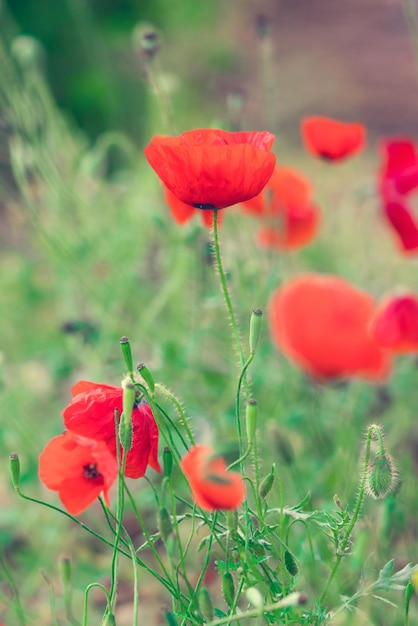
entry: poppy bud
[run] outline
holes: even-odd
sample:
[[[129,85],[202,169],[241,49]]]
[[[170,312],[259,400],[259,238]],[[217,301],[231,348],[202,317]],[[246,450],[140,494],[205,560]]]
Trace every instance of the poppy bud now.
[[[285,550],[284,557],[284,563],[287,570],[291,576],[295,576],[298,574],[299,570],[296,560],[293,555],[289,550]]]
[[[107,614],[102,622],[102,625],[100,626],[116,626],[116,622],[115,617],[113,613],[108,613],[110,614]]]
[[[167,622],[168,626],[178,626],[178,622],[176,617],[172,612],[168,612],[165,614],[165,618]]]
[[[368,494],[375,499],[381,499],[393,491],[397,483],[397,471],[393,461],[390,455],[386,453],[377,453],[374,462],[369,466],[366,486]]]
[[[165,447],[163,451],[163,461],[164,473],[167,478],[171,477],[172,470],[173,464],[173,458],[171,450],[167,447]]]
[[[9,457],[10,463],[10,467],[12,482],[14,488],[17,492],[19,488],[20,472],[20,462],[19,457],[17,453],[12,453]]]
[[[61,559],[60,564],[60,570],[61,576],[63,583],[64,588],[71,584],[72,576],[72,570],[70,557],[66,556]]]
[[[132,354],[129,340],[126,336],[122,336],[120,340],[120,345],[125,364],[127,368],[129,373],[132,373],[133,369],[133,365]]]
[[[261,309],[255,309],[252,313],[250,321],[249,344],[250,351],[251,355],[255,353],[259,339],[261,331],[263,319],[263,313]]]
[[[235,596],[235,590],[234,581],[232,575],[229,571],[224,571],[222,578],[222,594],[225,601],[229,608],[233,605]]]
[[[154,394],[155,388],[155,383],[153,378],[150,372],[144,363],[139,363],[136,368],[138,372],[139,372],[145,383],[146,383],[151,394]]]
[[[171,519],[167,510],[166,507],[160,507],[158,511],[158,529],[163,540],[166,543],[169,536],[172,532],[173,528],[172,524]]]
[[[249,444],[252,444],[254,440],[257,425],[258,411],[258,407],[256,399],[251,398],[248,402],[246,408],[246,427],[247,437]]]
[[[261,594],[257,588],[253,587],[249,587],[246,591],[246,595],[247,599],[253,606],[257,608],[261,608],[263,605],[263,599]]]
[[[199,608],[205,620],[205,621],[209,622],[213,620],[214,616],[212,602],[208,591],[206,587],[202,587],[199,593],[198,600]]]
[[[265,476],[260,485],[259,490],[259,498],[264,499],[268,494],[270,492],[274,482],[275,464],[273,464],[270,473]]]

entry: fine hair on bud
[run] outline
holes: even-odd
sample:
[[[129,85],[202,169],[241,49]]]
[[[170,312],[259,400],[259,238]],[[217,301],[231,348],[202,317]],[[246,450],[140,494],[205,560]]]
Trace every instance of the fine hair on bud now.
[[[398,472],[391,456],[386,452],[383,454],[380,453],[376,454],[375,459],[370,463],[367,475],[366,488],[368,495],[375,499],[382,499],[395,490],[398,484],[399,478]]]

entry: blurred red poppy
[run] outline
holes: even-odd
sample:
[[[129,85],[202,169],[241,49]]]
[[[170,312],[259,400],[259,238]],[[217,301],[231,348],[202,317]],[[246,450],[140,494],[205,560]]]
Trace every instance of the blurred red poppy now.
[[[275,162],[275,155],[270,152],[275,136],[268,132],[230,132],[213,129],[198,129],[186,132],[177,137],[163,136],[154,136],[144,151],[147,159],[162,181],[179,200],[193,207],[205,210],[221,209],[249,199],[260,193],[273,173]]]
[[[169,190],[165,185],[164,187],[164,194],[165,200],[170,209],[172,215],[174,219],[178,224],[182,225],[191,220],[196,213],[200,213],[201,218],[204,225],[209,228],[213,226],[213,222],[214,214],[213,210],[208,210],[200,211],[192,206],[184,203],[176,197],[174,193]],[[219,212],[218,219],[218,226],[220,226],[223,218],[223,214]]]
[[[223,458],[216,456],[210,446],[196,445],[188,451],[181,461],[180,465],[189,483],[195,502],[205,510],[224,510],[235,509],[243,502],[246,493],[244,483],[240,474],[227,471],[227,467]]]
[[[326,117],[314,116],[304,118],[301,122],[301,133],[307,151],[313,155],[324,159],[328,161],[341,161],[359,152],[364,147],[366,131],[364,125],[357,123],[345,123]]]
[[[418,352],[418,297],[412,294],[403,294],[405,295],[388,297],[378,309],[372,322],[371,329],[372,335],[377,343],[383,347],[397,353]]]
[[[107,503],[110,504],[108,491],[115,480],[118,472],[117,464],[115,459],[104,442],[82,437],[68,431],[54,438],[49,442],[41,453],[39,459],[39,477],[46,487],[57,492],[64,506],[71,514],[76,515],[85,510],[102,492]]]
[[[402,251],[406,253],[413,252],[415,253],[418,249],[418,225],[414,217],[405,200],[400,196],[393,196],[392,198],[388,197],[383,198],[383,213],[392,227]]]
[[[63,412],[64,423],[67,429],[82,436],[105,442],[112,453],[116,458],[115,409],[120,418],[122,411],[122,401],[123,391],[121,387],[117,387],[85,381],[80,381],[72,389],[73,398]],[[132,413],[132,446],[127,455],[125,475],[131,478],[138,478],[144,476],[148,464],[157,472],[161,471],[158,459],[158,447],[159,431],[150,407],[146,401],[141,401],[134,406]]]
[[[298,172],[290,168],[278,166],[261,194],[242,204],[243,209],[263,219],[263,224],[257,236],[261,246],[285,249],[298,249],[310,243],[316,236],[320,220],[319,211],[312,202],[312,187],[309,181]]]
[[[375,307],[373,299],[365,293],[356,289],[339,277],[330,275],[306,274],[290,280],[274,293],[270,300],[268,312],[271,335],[274,341],[284,354],[314,378],[321,379],[330,379],[354,376],[370,379],[382,379],[387,374],[389,363],[386,354],[369,335],[369,326]]]

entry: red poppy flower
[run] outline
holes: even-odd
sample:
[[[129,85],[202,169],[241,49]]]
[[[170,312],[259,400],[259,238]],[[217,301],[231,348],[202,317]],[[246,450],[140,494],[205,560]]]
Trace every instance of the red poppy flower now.
[[[318,230],[320,218],[318,209],[312,203],[312,187],[309,181],[297,171],[286,167],[276,167],[270,180],[261,194],[241,205],[244,209],[262,218],[264,223],[258,234],[259,243],[263,246],[286,249],[298,249],[310,243],[314,238]]]
[[[105,442],[112,454],[116,457],[116,440],[114,416],[116,409],[120,417],[122,413],[122,401],[123,391],[121,387],[117,387],[85,381],[80,381],[72,389],[73,398],[69,405],[63,410],[64,423],[67,429],[79,435]],[[127,455],[125,475],[131,478],[138,478],[144,476],[148,464],[157,472],[161,471],[160,465],[158,461],[158,446],[159,432],[149,404],[142,400],[134,408],[132,414],[132,446]]]
[[[290,280],[273,294],[268,309],[270,329],[273,339],[284,354],[313,377],[320,379],[328,379],[351,376],[356,376],[371,379],[382,379],[388,371],[388,362],[384,352],[371,337],[368,329],[375,307],[373,299],[365,293],[356,289],[339,277],[329,275],[306,274]]]
[[[418,250],[418,224],[409,200],[409,195],[418,188],[418,149],[410,139],[396,139],[383,142],[380,147],[383,161],[378,176],[378,190],[381,198],[384,216],[393,230],[402,251],[409,253]]]
[[[237,508],[245,498],[245,486],[240,474],[227,471],[227,467],[223,458],[214,455],[213,450],[209,447],[201,445],[196,445],[188,451],[181,461],[180,465],[189,483],[194,499],[199,506],[207,510],[228,510]]]
[[[68,431],[54,438],[49,442],[41,453],[39,459],[39,477],[46,487],[57,492],[64,506],[71,514],[76,515],[83,511],[102,493],[109,505],[109,490],[117,476],[118,470],[116,461],[104,442],[82,437]]]
[[[177,137],[155,136],[144,150],[147,160],[163,182],[178,199],[187,204],[200,209],[221,209],[239,203],[255,196],[261,191],[273,173],[275,162],[275,155],[270,152],[275,137],[270,132],[230,132],[212,129],[199,129],[187,132]]]
[[[304,118],[301,123],[301,133],[306,149],[313,155],[329,161],[341,161],[357,153],[364,147],[366,130],[362,124],[358,123],[344,123],[330,118],[317,116]]]
[[[418,352],[418,298],[412,294],[405,294],[405,295],[387,298],[378,309],[372,323],[372,334],[377,343],[383,347],[398,353],[414,352]]]
[[[182,225],[191,220],[196,213],[200,213],[203,224],[209,228],[213,226],[214,213],[213,210],[208,210],[200,211],[192,206],[184,203],[176,197],[174,193],[164,186],[164,194],[165,200],[170,209],[172,215],[174,219],[178,224]],[[221,226],[223,216],[221,212],[218,216],[218,226]]]

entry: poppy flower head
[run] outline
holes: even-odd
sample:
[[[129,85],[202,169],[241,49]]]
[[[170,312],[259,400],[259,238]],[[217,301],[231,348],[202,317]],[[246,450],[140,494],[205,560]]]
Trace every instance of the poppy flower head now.
[[[104,442],[78,436],[66,430],[65,433],[54,438],[49,442],[41,453],[39,459],[39,478],[49,489],[57,491],[64,506],[71,514],[76,515],[85,510],[102,492],[107,503],[109,504],[109,490],[117,476],[118,470],[116,460]]]
[[[229,510],[237,508],[245,498],[245,486],[240,474],[227,471],[227,467],[223,458],[214,455],[213,451],[209,446],[197,445],[188,451],[181,461],[180,465],[189,483],[195,502],[202,508],[208,510]]]
[[[264,221],[258,233],[258,240],[261,246],[285,249],[298,249],[310,243],[316,236],[320,220],[320,213],[312,201],[313,192],[311,183],[300,173],[290,168],[277,166],[270,180],[261,194],[241,205],[245,210],[258,216]]]
[[[341,161],[361,151],[365,143],[366,128],[361,123],[345,123],[331,118],[319,116],[305,117],[301,123],[301,133],[307,151],[313,155],[328,161]]]
[[[397,353],[418,352],[418,298],[412,294],[403,294],[405,295],[387,298],[378,309],[371,325],[371,331],[374,338],[378,344],[385,348]]]
[[[417,147],[411,139],[407,138],[385,140],[379,144],[379,149],[382,159],[382,164],[379,173],[380,188],[382,193],[397,193],[401,195],[405,195],[409,193],[418,186],[418,152]]]
[[[375,307],[373,299],[367,294],[356,289],[339,277],[329,275],[307,274],[290,280],[273,294],[270,300],[268,311],[270,330],[273,340],[283,353],[314,378],[323,380],[356,376],[368,379],[382,380],[388,370],[388,361],[384,352],[370,336],[368,328]]]
[[[272,174],[275,163],[275,155],[270,152],[275,137],[270,132],[239,132],[233,133],[221,130],[209,129],[198,129],[184,133],[177,137],[155,136],[144,150],[146,158],[167,188],[182,202],[193,207],[206,210],[221,209],[251,198],[260,193]]]
[[[406,201],[401,195],[396,196],[383,198],[383,212],[388,221],[391,226],[401,250],[406,253],[415,253],[418,249],[418,225]]]
[[[111,453],[116,457],[115,410],[120,418],[123,408],[123,388],[84,381],[80,381],[72,389],[73,398],[63,412],[64,423],[67,429],[78,435],[105,442]],[[159,431],[150,407],[146,401],[141,401],[134,406],[132,413],[132,446],[127,454],[125,476],[132,478],[138,478],[144,476],[148,464],[157,472],[161,471],[158,459],[158,449]]]

